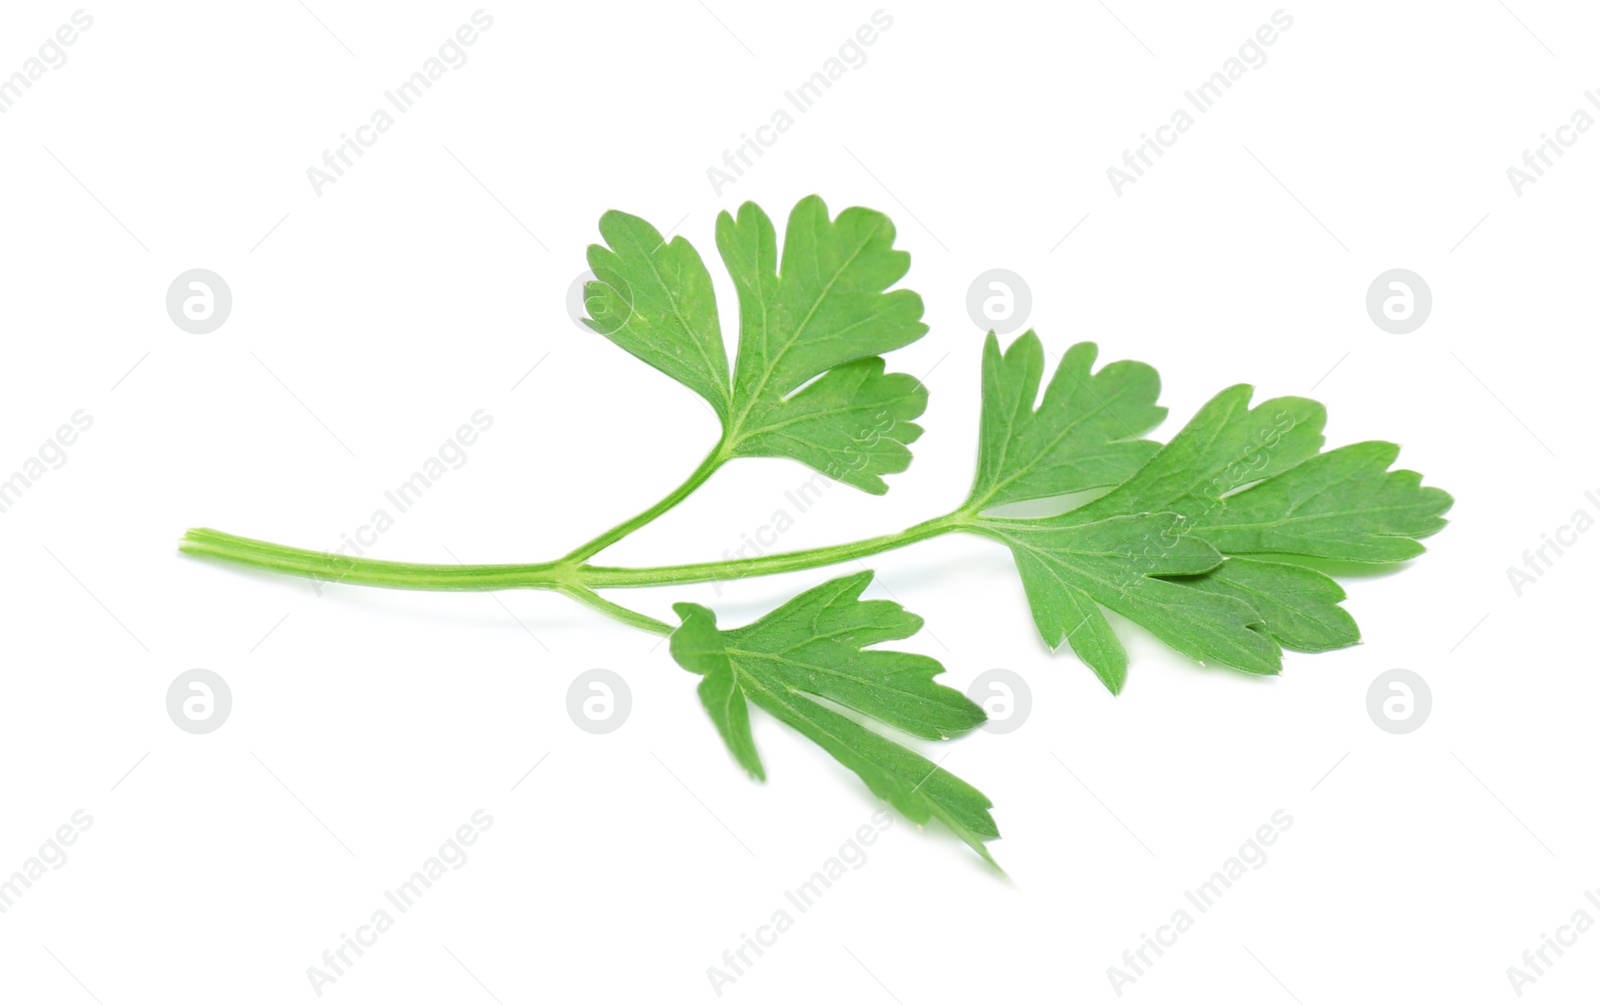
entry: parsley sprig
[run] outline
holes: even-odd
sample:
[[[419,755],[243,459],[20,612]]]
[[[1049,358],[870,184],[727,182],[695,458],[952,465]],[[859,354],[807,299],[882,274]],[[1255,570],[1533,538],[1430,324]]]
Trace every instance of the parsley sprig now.
[[[749,726],[752,705],[811,739],[913,821],[939,820],[991,863],[985,843],[999,837],[986,796],[870,723],[921,740],[947,741],[983,723],[983,711],[958,691],[935,681],[944,668],[930,657],[870,647],[915,635],[922,620],[891,601],[860,599],[873,574],[854,573],[813,587],[745,627],[724,628],[704,605],[678,603],[676,625],[618,604],[597,591],[748,578],[839,565],[957,531],[992,539],[1012,551],[1037,628],[1051,650],[1065,644],[1116,694],[1125,684],[1129,658],[1103,611],[1114,610],[1193,660],[1262,675],[1281,672],[1283,649],[1314,652],[1354,645],[1360,638],[1340,585],[1316,567],[1319,562],[1394,564],[1422,553],[1420,539],[1440,531],[1452,498],[1411,471],[1391,470],[1399,447],[1375,440],[1323,451],[1324,407],[1309,399],[1283,396],[1251,406],[1253,388],[1238,384],[1217,394],[1165,445],[1143,437],[1165,419],[1155,370],[1126,360],[1093,369],[1098,349],[1091,342],[1071,346],[1046,384],[1043,345],[1031,330],[1003,350],[990,332],[983,353],[979,453],[971,491],[957,508],[897,533],[795,552],[683,565],[633,569],[595,564],[591,559],[688,498],[724,464],[743,457],[785,457],[875,495],[909,465],[928,391],[915,377],[887,371],[883,356],[924,336],[920,296],[895,286],[910,268],[887,216],[859,207],[831,216],[815,195],[793,207],[780,246],[772,220],[753,202],[718,217],[715,244],[738,293],[739,337],[730,364],[709,271],[695,248],[681,235],[669,241],[643,219],[612,210],[602,217],[585,298],[591,329],[703,397],[721,421],[721,436],[698,467],[662,500],[551,561],[524,564],[434,565],[359,558],[283,546],[207,529],[188,530],[180,546],[185,553],[332,582],[427,591],[553,590],[642,631],[669,636],[672,658],[700,678],[699,697],[736,762],[758,780],[766,775]],[[1005,516],[1007,505],[1097,493],[1090,501],[1043,518]]]

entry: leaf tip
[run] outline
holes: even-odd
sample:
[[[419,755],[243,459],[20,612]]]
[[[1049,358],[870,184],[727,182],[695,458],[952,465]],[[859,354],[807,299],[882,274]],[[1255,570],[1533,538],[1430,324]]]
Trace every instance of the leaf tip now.
[[[692,617],[704,616],[710,619],[715,626],[715,613],[702,605],[691,602],[677,602],[672,605],[673,610],[683,622],[688,622]]]

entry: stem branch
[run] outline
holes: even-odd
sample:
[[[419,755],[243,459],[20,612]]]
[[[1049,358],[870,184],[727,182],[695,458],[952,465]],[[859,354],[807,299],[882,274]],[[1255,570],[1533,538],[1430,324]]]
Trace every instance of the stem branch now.
[[[726,451],[726,439],[722,439],[684,482],[657,503],[631,518],[622,522],[568,553],[561,562],[575,565],[596,554],[659,517],[680,503],[709,478],[728,458]]]
[[[563,587],[560,592],[631,627],[663,636],[671,635],[674,630],[673,626],[644,614],[606,600],[587,588],[579,586]]]
[[[576,570],[581,582],[591,588],[630,588],[721,581],[777,574],[839,564],[892,550],[956,530],[965,524],[962,514],[956,513],[926,521],[900,532],[843,544],[749,558],[694,564],[645,568],[620,568],[585,565]]]

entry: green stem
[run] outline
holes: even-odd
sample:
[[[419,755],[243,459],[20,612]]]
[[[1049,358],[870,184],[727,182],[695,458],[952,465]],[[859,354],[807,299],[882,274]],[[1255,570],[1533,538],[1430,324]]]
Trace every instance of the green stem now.
[[[617,606],[595,595],[593,589],[662,586],[748,578],[834,565],[895,549],[969,526],[969,512],[959,511],[915,525],[907,530],[850,543],[745,559],[649,568],[600,567],[568,561],[522,564],[452,565],[399,562],[333,554],[270,543],[203,528],[189,530],[179,544],[182,552],[306,577],[323,582],[431,591],[488,591],[523,588],[556,590],[644,630],[659,631],[663,623]]]
[[[658,586],[730,580],[798,571],[855,560],[935,537],[969,525],[976,511],[969,506],[899,532],[845,544],[751,558],[651,568],[597,567],[584,561],[674,508],[702,484],[731,456],[726,435],[682,484],[657,503],[552,562],[519,564],[451,565],[400,562],[332,554],[270,543],[204,528],[190,529],[179,544],[184,553],[307,577],[314,581],[429,591],[493,591],[503,589],[552,589],[637,629],[668,636],[673,630],[669,624],[601,598],[594,589]]]
[[[680,503],[709,478],[728,459],[727,442],[724,437],[683,483],[654,505],[631,518],[615,526],[568,553],[561,561],[568,564],[576,564],[596,554],[659,517]]]
[[[960,511],[915,525],[903,531],[844,544],[750,558],[704,563],[646,568],[619,568],[584,565],[576,571],[583,585],[596,589],[659,586],[730,580],[777,574],[839,564],[892,550],[956,530],[967,524],[967,514]]]
[[[558,589],[570,584],[571,568],[558,563],[502,565],[450,565],[398,562],[332,554],[270,543],[203,528],[189,530],[180,543],[181,552],[304,576],[321,582],[433,591],[489,591],[512,588]]]
[[[644,614],[606,600],[587,588],[575,586],[560,589],[563,594],[634,628],[664,636],[672,634],[674,630],[673,626]]]

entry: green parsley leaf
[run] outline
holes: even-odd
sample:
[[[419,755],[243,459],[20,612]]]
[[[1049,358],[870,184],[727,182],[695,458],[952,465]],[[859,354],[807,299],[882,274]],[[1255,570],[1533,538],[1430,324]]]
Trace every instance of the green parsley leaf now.
[[[695,249],[681,236],[667,242],[645,221],[614,211],[602,217],[601,232],[610,246],[591,246],[588,262],[598,278],[585,288],[589,327],[706,398],[722,421],[727,457],[787,457],[876,495],[888,490],[881,476],[905,470],[911,459],[908,447],[923,431],[914,421],[926,407],[926,391],[913,376],[886,373],[879,355],[904,346],[926,334],[921,297],[908,290],[887,290],[909,270],[909,254],[893,249],[894,225],[882,214],[862,208],[849,208],[830,220],[824,201],[813,195],[796,204],[788,220],[780,262],[775,227],[758,205],[745,203],[736,217],[724,212],[717,217],[716,242],[739,296],[740,338],[731,376],[709,274]]]
[[[730,407],[728,363],[710,276],[694,247],[680,235],[667,242],[653,226],[641,219],[615,210],[603,214],[598,227],[610,246],[590,245],[587,261],[598,279],[585,285],[586,324],[628,352],[702,395],[726,424]]]
[[[1031,330],[1014,341],[1002,356],[995,333],[988,334],[983,351],[983,395],[978,466],[968,505],[978,509],[1067,494],[1124,482],[1157,452],[1160,444],[1136,438],[1161,423],[1167,410],[1155,404],[1161,386],[1156,370],[1143,363],[1118,360],[1091,374],[1098,347],[1088,342],[1076,344],[1064,354],[1036,410],[1034,406],[1044,369],[1043,347]]]
[[[682,667],[703,677],[697,693],[737,762],[758,780],[766,777],[750,730],[749,702],[811,739],[863,779],[871,790],[918,824],[937,817],[992,864],[985,842],[999,837],[985,795],[932,762],[816,699],[837,705],[914,736],[942,740],[969,731],[984,721],[984,711],[958,691],[932,681],[944,668],[932,657],[864,647],[907,637],[919,630],[923,620],[890,601],[859,599],[873,575],[867,571],[828,582],[801,594],[743,629],[719,630],[712,610],[687,602],[673,606],[683,622],[671,635],[670,652]]]
[[[1087,522],[1123,513],[1174,511],[1201,525],[1220,505],[1221,497],[1250,483],[1276,475],[1315,455],[1324,443],[1322,429],[1327,415],[1322,405],[1309,399],[1294,397],[1272,398],[1253,408],[1248,407],[1253,388],[1240,383],[1215,395],[1168,444],[1134,475],[1111,492],[1073,512],[1073,522]]]
[[[1251,408],[1252,388],[1236,384],[1217,395],[1166,445],[1110,493],[1060,516],[1031,519],[978,518],[969,529],[1001,541],[1011,548],[1041,635],[1053,649],[1065,641],[1115,694],[1125,682],[1128,659],[1099,607],[1122,613],[1189,657],[1264,675],[1280,672],[1282,647],[1313,652],[1353,645],[1361,639],[1355,621],[1339,605],[1346,593],[1322,572],[1284,562],[1230,556],[1299,556],[1367,562],[1403,561],[1424,550],[1416,539],[1439,531],[1452,498],[1440,489],[1422,487],[1415,471],[1387,471],[1399,449],[1388,442],[1359,443],[1322,453],[1325,412],[1321,404],[1299,397],[1273,398]],[[1036,414],[1025,411],[1040,372],[1031,338],[1024,336],[1000,360],[995,343],[986,348],[984,403],[986,426],[1004,433],[983,439],[977,483],[1004,486],[1004,480],[985,472],[1005,466],[1005,452],[1015,443],[1043,440],[1063,444],[1052,458],[1059,469],[1081,470],[1098,458],[1107,441],[1090,437],[1073,442],[1071,410],[1050,411],[1050,394]],[[1052,388],[1068,368],[1084,380],[1091,358],[1074,360],[1075,347],[1061,363]],[[1133,399],[1153,408],[1153,393]],[[1026,416],[1032,425],[1020,426],[1010,416]]]
[[[1176,581],[1193,589],[1237,598],[1252,607],[1263,619],[1266,631],[1283,647],[1304,652],[1319,652],[1350,646],[1360,642],[1360,632],[1352,616],[1339,605],[1347,596],[1339,584],[1324,574],[1302,566],[1231,557],[1205,575]]]
[[[1221,590],[1202,590],[1158,576],[1198,576],[1222,565],[1223,555],[1193,533],[1188,520],[1174,512],[1115,516],[1089,523],[1073,523],[1070,514],[1034,519],[985,518],[974,525],[975,531],[1005,543],[1012,551],[1040,634],[1053,649],[1065,639],[1114,694],[1120,691],[1125,679],[1128,658],[1096,605],[1104,606],[1144,626],[1171,647],[1200,662],[1216,662],[1252,673],[1277,674],[1282,656],[1254,606]]]
[[[1453,498],[1441,489],[1421,486],[1420,473],[1386,470],[1398,455],[1398,445],[1379,441],[1357,443],[1319,454],[1326,412],[1319,403],[1301,398],[1278,398],[1249,409],[1250,386],[1236,385],[1219,394],[1144,468],[1112,492],[1075,512],[1077,520],[1095,520],[1100,514],[1168,508],[1192,518],[1195,530],[1226,554],[1284,554],[1372,563],[1402,561],[1425,551],[1417,539],[1439,532]]]
[[[749,421],[756,424],[737,440],[736,456],[788,457],[798,460],[831,477],[878,495],[888,490],[880,475],[903,472],[912,461],[908,446],[922,434],[922,428],[909,420],[920,415],[926,407],[927,391],[918,379],[906,374],[884,374],[885,360],[876,357],[839,364],[769,411],[759,413]]]
[[[1399,453],[1398,445],[1377,440],[1353,444],[1320,454],[1276,476],[1221,500],[1200,519],[1201,533],[1223,552],[1234,555],[1276,553],[1368,563],[1396,562],[1415,557],[1427,549],[1416,539],[1435,534],[1447,524],[1442,517],[1454,500],[1442,489],[1421,486],[1421,474],[1408,470],[1386,471]]]

